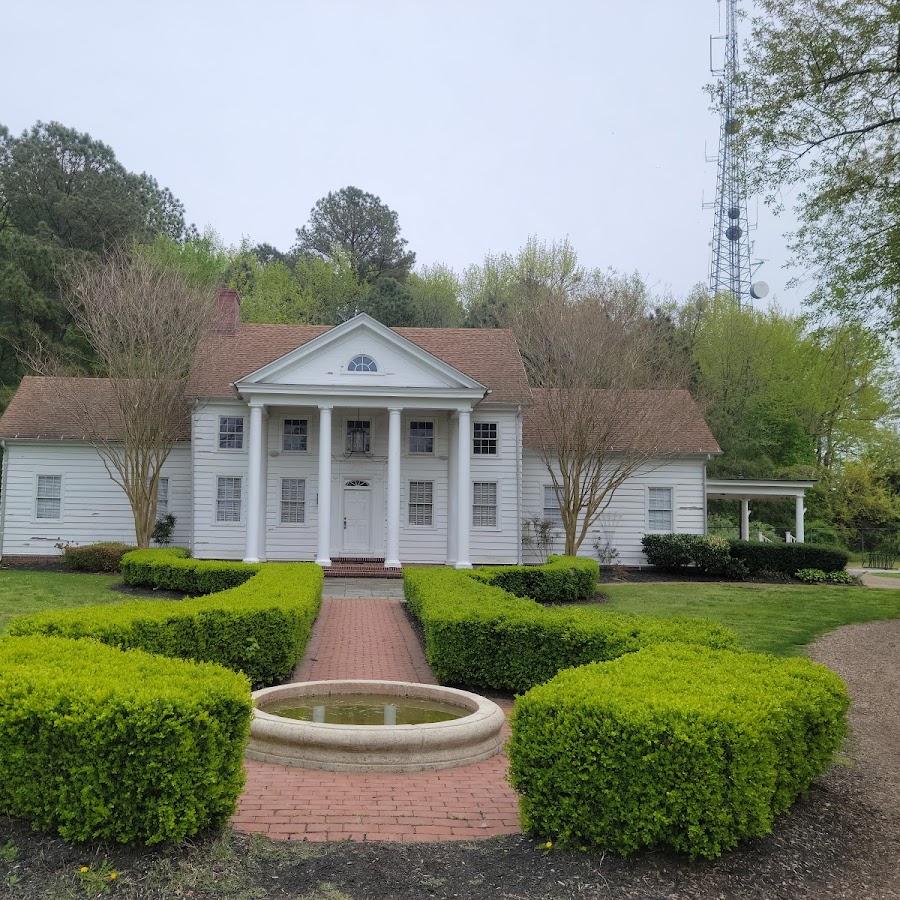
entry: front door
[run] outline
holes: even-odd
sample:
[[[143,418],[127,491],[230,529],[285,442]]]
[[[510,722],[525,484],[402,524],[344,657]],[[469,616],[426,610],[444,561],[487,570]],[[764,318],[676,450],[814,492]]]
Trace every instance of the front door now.
[[[371,487],[367,481],[355,480],[346,483],[344,487],[343,507],[344,511],[343,534],[343,552],[347,554],[364,554],[370,552],[371,510]]]

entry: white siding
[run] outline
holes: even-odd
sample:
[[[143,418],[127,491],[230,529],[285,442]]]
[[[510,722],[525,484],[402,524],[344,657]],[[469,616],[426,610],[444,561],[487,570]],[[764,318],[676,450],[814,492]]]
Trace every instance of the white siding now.
[[[4,516],[0,550],[3,556],[58,555],[57,543],[80,545],[103,541],[135,542],[132,512],[125,493],[112,480],[96,450],[84,444],[7,441],[5,453]],[[190,541],[191,507],[190,451],[184,443],[173,448],[161,474],[169,479],[169,511],[177,517],[173,543],[187,547]],[[38,475],[57,475],[62,477],[61,519],[57,521],[36,518],[35,497]]]
[[[681,533],[703,534],[705,530],[705,489],[704,482],[705,456],[662,460],[643,466],[615,491],[610,507],[591,529],[580,549],[579,555],[597,557],[595,542],[599,539],[607,540],[619,552],[617,563],[630,566],[647,565],[640,540],[648,531],[648,487],[670,487],[673,491],[673,531]],[[537,452],[526,450],[524,454],[523,517],[543,516],[543,487],[552,483],[545,464]],[[560,538],[550,552],[561,552],[563,548],[562,529],[558,528]],[[536,562],[536,557],[526,548],[524,558],[526,562]]]

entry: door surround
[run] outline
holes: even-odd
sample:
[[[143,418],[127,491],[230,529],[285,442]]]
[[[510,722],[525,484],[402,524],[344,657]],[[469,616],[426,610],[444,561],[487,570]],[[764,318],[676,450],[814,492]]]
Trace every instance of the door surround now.
[[[341,500],[342,506],[341,553],[346,556],[370,556],[373,551],[373,487],[371,478],[343,476],[341,480]]]

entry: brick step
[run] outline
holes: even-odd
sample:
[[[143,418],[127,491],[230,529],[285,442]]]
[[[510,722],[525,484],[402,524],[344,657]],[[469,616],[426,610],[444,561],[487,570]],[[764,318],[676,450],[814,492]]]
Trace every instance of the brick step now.
[[[373,565],[384,567],[385,557],[332,557],[332,565],[356,565],[358,564]]]
[[[333,561],[332,566],[323,568],[323,576],[334,578],[374,578],[397,579],[402,578],[402,570],[395,568],[387,569],[383,565],[367,563],[350,563]]]

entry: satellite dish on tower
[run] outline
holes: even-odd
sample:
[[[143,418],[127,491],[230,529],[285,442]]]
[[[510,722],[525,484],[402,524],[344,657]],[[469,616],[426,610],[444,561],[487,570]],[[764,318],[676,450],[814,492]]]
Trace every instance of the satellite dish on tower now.
[[[767,295],[769,291],[769,287],[767,283],[763,281],[757,281],[750,286],[750,294],[753,299],[764,299]]]

